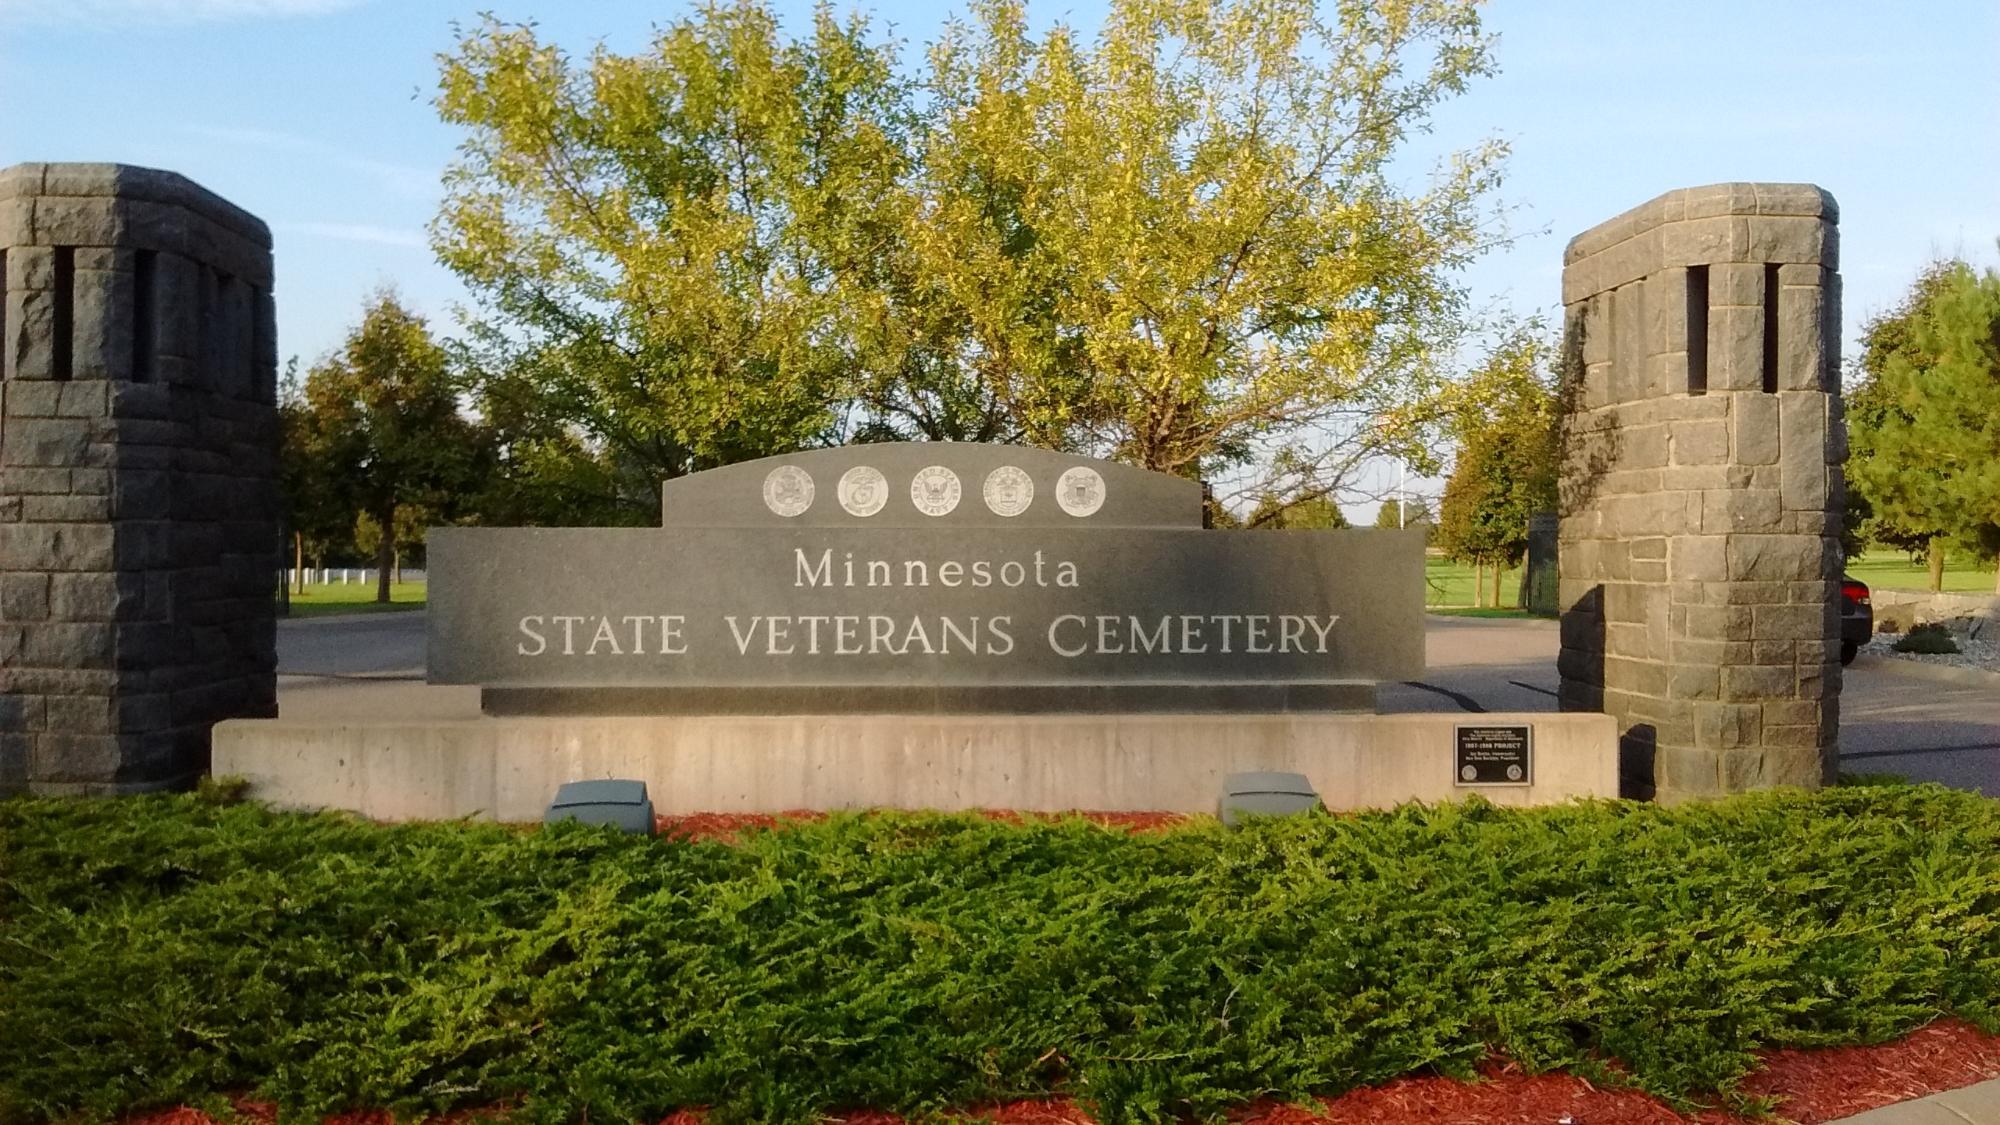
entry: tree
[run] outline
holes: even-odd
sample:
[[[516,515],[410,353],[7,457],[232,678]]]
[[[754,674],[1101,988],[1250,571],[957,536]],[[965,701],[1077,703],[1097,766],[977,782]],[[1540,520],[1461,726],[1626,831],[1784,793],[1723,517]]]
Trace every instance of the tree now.
[[[423,548],[428,529],[440,522],[440,516],[430,508],[420,504],[401,504],[395,511],[391,548],[393,553],[392,572],[394,582],[400,583],[405,560],[411,554]],[[356,516],[353,529],[353,542],[363,556],[374,555],[379,559],[381,547],[381,526],[375,517],[364,512]]]
[[[808,33],[789,41],[760,0],[710,5],[662,30],[649,51],[573,61],[525,27],[483,21],[444,58],[438,112],[467,133],[433,234],[441,256],[483,302],[484,398],[542,428],[506,445],[536,452],[508,467],[537,466],[637,511],[652,508],[651,481],[719,463],[837,439],[1023,440],[1199,478],[1250,463],[1237,503],[1270,493],[1290,504],[1335,497],[1370,457],[1389,452],[1423,465],[1443,411],[1442,359],[1467,325],[1456,270],[1496,240],[1484,202],[1498,181],[1501,145],[1450,155],[1417,192],[1390,170],[1436,106],[1491,68],[1473,0],[1394,0],[1322,6],[1314,0],[1115,0],[1094,44],[1063,27],[1030,37],[1022,0],[977,0],[970,22],[950,24],[920,75],[900,78],[894,46],[820,8]]]
[[[1337,504],[1323,496],[1289,505],[1282,502],[1274,495],[1266,493],[1245,523],[1249,528],[1286,529],[1309,529],[1322,530],[1347,528],[1351,525]]]
[[[600,48],[580,66],[527,28],[485,19],[446,56],[436,105],[444,119],[467,130],[433,234],[441,256],[485,304],[490,315],[479,338],[494,354],[486,396],[563,432],[562,440],[539,446],[617,503],[657,512],[656,482],[714,465],[791,449],[830,437],[853,390],[855,320],[867,307],[847,289],[886,238],[875,204],[892,198],[903,155],[892,50],[866,42],[864,22],[842,25],[821,7],[807,39],[785,43],[770,9],[748,2],[710,6],[661,30],[649,52],[624,57]],[[627,464],[644,488],[625,491]]]
[[[1435,524],[1428,500],[1420,496],[1409,496],[1399,500],[1395,498],[1383,500],[1378,507],[1373,526],[1377,528],[1396,528]]]
[[[280,383],[278,401],[280,436],[280,482],[285,505],[285,523],[292,536],[295,590],[304,590],[306,561],[311,558],[315,566],[323,565],[327,553],[344,545],[352,529],[353,513],[342,501],[329,451],[331,438],[320,415],[310,408],[296,358],[292,358]]]
[[[1851,447],[1848,476],[1872,515],[1867,529],[1872,538],[1929,554],[1932,590],[1940,589],[1945,551],[1952,544],[1983,558],[2000,555],[2000,271],[1977,272],[1961,260],[1934,264],[1923,272],[1900,307],[1869,322],[1864,339],[1860,382],[1848,399]]]
[[[1274,494],[1298,503],[1336,494],[1369,457],[1417,445],[1441,383],[1439,357],[1465,325],[1453,272],[1491,242],[1480,203],[1499,178],[1500,145],[1454,155],[1419,193],[1406,192],[1388,170],[1406,137],[1425,128],[1430,111],[1491,65],[1472,3],[1406,0],[1321,7],[1312,0],[1114,0],[1094,45],[1063,26],[1031,38],[1020,0],[983,0],[932,49],[914,248],[925,275],[963,315],[982,379],[1032,443],[1101,452],[1152,470],[1218,479],[1229,466],[1262,463],[1231,500]]]
[[[1529,517],[1556,508],[1559,466],[1558,407],[1553,366],[1553,349],[1541,339],[1539,327],[1527,324],[1504,335],[1479,370],[1459,388],[1460,408],[1454,426],[1458,440],[1456,457],[1440,503],[1436,540],[1449,557],[1475,565],[1477,603],[1485,602],[1482,568],[1493,566],[1492,604],[1499,605],[1501,570],[1519,564],[1527,550]]]
[[[423,320],[404,309],[392,292],[376,293],[340,351],[315,366],[306,377],[303,398],[320,438],[321,460],[345,512],[370,517],[377,528],[395,527],[399,508],[425,508],[448,518],[480,475],[484,454],[482,434],[460,413],[457,385],[450,372],[443,349],[432,340]],[[396,553],[396,536],[376,534],[377,601],[388,603]]]

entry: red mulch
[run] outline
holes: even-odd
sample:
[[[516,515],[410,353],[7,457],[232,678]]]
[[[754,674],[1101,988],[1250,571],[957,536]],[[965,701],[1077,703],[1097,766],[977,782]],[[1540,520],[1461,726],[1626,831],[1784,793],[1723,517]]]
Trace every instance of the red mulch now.
[[[1480,1125],[1686,1125],[1690,1121],[1650,1096],[1628,1090],[1601,1089],[1578,1077],[1563,1074],[1525,1075],[1502,1064],[1484,1069],[1481,1081],[1469,1083],[1436,1076],[1408,1077],[1346,1093],[1312,1110],[1284,1105],[1261,1104],[1231,1118],[1243,1125]],[[1919,1030],[1899,1042],[1874,1046],[1774,1052],[1742,1085],[1747,1094],[1780,1096],[1779,1119],[1815,1125],[1897,1102],[2000,1077],[2000,1037],[1986,1036],[1963,1022],[1945,1020]],[[967,1118],[1004,1125],[1093,1125],[1093,1118],[1065,1099],[1051,1099],[977,1108]],[[182,1107],[124,1118],[124,1125],[217,1125],[206,1113]],[[326,1125],[390,1125],[389,1114],[371,1110],[328,1117]],[[862,1112],[828,1120],[845,1125],[901,1125],[902,1118],[888,1113]],[[273,1105],[236,1100],[237,1111],[258,1125],[268,1125],[277,1117]],[[505,1115],[488,1111],[458,1113],[432,1119],[433,1125],[461,1125]],[[659,1125],[701,1125],[705,1116],[699,1109],[671,1113]],[[1734,1125],[1747,1119],[1711,1110],[1691,1120],[1701,1125]]]
[[[1749,1094],[1785,1096],[1777,1112],[1804,1125],[1814,1125],[1882,1106],[2000,1077],[2000,1037],[1988,1036],[1961,1021],[1945,1020],[1930,1025],[1897,1042],[1871,1046],[1779,1051],[1766,1058],[1762,1067],[1746,1078],[1741,1088]]]

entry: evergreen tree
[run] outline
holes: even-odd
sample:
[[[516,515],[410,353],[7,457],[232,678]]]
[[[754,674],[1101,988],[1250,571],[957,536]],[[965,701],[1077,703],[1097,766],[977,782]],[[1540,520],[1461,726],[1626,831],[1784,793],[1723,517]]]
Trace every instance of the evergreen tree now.
[[[1927,267],[1901,306],[1868,324],[1860,366],[1862,378],[1847,400],[1851,446],[1847,477],[1871,513],[1867,530],[1874,539],[1928,554],[1931,590],[1940,589],[1946,549],[1954,546],[1980,557],[2000,556],[2000,271],[1977,272],[1960,260]]]

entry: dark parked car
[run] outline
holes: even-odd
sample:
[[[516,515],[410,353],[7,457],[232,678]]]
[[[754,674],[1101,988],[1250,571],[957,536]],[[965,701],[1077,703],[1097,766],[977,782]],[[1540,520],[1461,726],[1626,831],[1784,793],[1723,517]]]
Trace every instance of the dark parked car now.
[[[1844,665],[1854,660],[1860,646],[1867,642],[1873,631],[1872,609],[1869,589],[1863,582],[1844,576],[1842,583],[1841,644],[1840,658]]]

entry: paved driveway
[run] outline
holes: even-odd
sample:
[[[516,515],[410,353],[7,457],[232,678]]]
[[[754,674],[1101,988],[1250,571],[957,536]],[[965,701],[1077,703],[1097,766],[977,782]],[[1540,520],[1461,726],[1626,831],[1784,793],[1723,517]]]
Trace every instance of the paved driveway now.
[[[279,700],[280,718],[327,721],[352,720],[474,718],[479,716],[478,688],[431,686],[424,683],[426,614],[422,611],[281,620],[278,626]]]
[[[1857,773],[1891,773],[2000,795],[2000,676],[1989,680],[1941,681],[1897,659],[1864,656],[1845,670],[1842,696],[1841,769]],[[1380,692],[1380,708],[1385,711],[1484,710],[1555,710],[1556,706],[1558,632],[1552,621],[1431,617],[1427,619],[1427,671],[1420,686],[1392,685]]]
[[[1892,773],[2000,794],[2000,682],[1945,682],[1926,678],[1897,661],[1865,656],[1847,671],[1843,690],[1842,769],[1862,773]],[[288,621],[279,624],[280,704],[282,717],[311,719],[470,718],[478,716],[478,689],[423,685],[425,616],[421,611]],[[1556,709],[1558,631],[1553,621],[1431,616],[1426,619],[1427,673],[1417,685],[1387,684],[1379,694],[1380,711],[1552,711]]]

